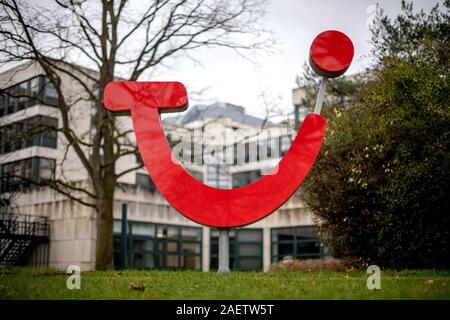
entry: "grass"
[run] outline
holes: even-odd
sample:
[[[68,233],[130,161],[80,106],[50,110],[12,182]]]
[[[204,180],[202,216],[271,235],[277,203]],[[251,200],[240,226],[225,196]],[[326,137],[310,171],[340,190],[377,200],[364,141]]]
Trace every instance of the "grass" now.
[[[381,281],[381,290],[371,291],[366,288],[367,274],[363,272],[332,272],[328,271],[304,272],[283,271],[265,273],[257,272],[234,272],[227,274],[204,273],[195,271],[141,271],[131,270],[121,271],[87,272],[81,274],[81,290],[68,290],[66,286],[67,274],[51,269],[15,268],[1,268],[0,273],[0,299],[180,299],[184,300],[197,299],[360,299],[450,299],[450,272],[422,271],[383,271]],[[144,290],[129,289],[132,282],[136,287],[145,286]]]

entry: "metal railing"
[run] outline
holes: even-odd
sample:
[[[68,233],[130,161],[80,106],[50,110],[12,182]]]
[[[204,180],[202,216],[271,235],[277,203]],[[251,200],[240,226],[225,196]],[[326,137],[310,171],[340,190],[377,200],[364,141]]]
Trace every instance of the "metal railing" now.
[[[49,244],[50,226],[47,217],[4,212],[0,214],[0,264],[11,265],[38,265],[43,266],[48,265]]]

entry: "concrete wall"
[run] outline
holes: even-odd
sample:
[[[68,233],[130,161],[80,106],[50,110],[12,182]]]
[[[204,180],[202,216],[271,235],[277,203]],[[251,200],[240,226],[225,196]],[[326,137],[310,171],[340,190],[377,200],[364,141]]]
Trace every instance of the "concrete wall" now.
[[[30,191],[18,194],[15,202],[21,205],[19,208],[20,213],[47,217],[50,224],[50,235],[49,266],[65,270],[71,264],[79,265],[83,271],[93,270],[95,265],[96,225],[96,221],[94,211],[90,208],[69,200],[60,194],[49,188],[35,188]]]

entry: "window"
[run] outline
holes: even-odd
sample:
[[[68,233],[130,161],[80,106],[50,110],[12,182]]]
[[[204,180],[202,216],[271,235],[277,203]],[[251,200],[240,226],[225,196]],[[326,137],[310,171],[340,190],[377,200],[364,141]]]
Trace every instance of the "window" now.
[[[27,178],[31,179],[32,177],[33,172],[32,168],[32,164],[33,164],[32,158],[29,158],[24,160],[24,177]]]
[[[14,176],[13,180],[14,182],[12,183],[17,183],[20,181],[20,177],[23,176],[22,173],[23,161],[18,161],[13,163],[13,176]]]
[[[4,116],[6,112],[6,96],[2,95],[0,95],[0,117]]]
[[[42,77],[36,77],[30,80],[30,96],[38,98],[41,90],[40,85],[40,81]],[[32,103],[35,103],[35,101],[32,101]]]
[[[6,164],[0,165],[1,173],[1,192],[7,192],[15,190],[18,187],[14,184],[13,180],[14,172],[14,165],[13,163],[10,163]]]
[[[54,165],[55,165],[55,161],[51,159],[41,158],[40,159],[39,158],[40,162],[39,170],[40,168],[39,178],[42,179],[46,180],[54,178],[54,174],[55,170]]]
[[[274,137],[276,138],[268,138],[267,140],[259,141],[258,148],[258,160],[260,161],[268,159],[275,159],[280,157],[280,141],[278,137]]]
[[[280,140],[280,146],[281,156],[284,156],[289,149],[291,145],[292,141],[291,140],[291,136],[282,136]]]
[[[18,98],[17,111],[23,110],[23,109],[27,108],[29,99],[29,81],[27,81],[19,84],[18,89]]]
[[[24,170],[23,175],[25,179],[32,179],[33,177],[33,159],[31,158],[29,158],[24,160]],[[26,189],[30,187],[31,185],[30,181],[23,180],[23,188]]]
[[[153,253],[153,240],[147,238],[141,237],[134,237],[132,240],[133,251],[132,254],[132,259],[133,267],[138,269],[149,268],[155,268],[155,257]]]
[[[23,140],[24,140],[23,143],[24,143],[23,147],[26,148],[30,147],[34,145],[33,133],[34,131],[33,118],[30,118],[26,120],[28,121],[24,121],[23,126],[23,133],[24,131]],[[1,132],[1,127],[0,130]]]
[[[153,191],[157,189],[156,188],[154,184],[149,175],[146,174],[136,173],[136,185],[143,188],[147,190]]]
[[[244,148],[240,150],[241,147],[238,144],[238,161],[241,162],[245,159],[244,163],[250,163],[257,162],[258,160],[258,142],[254,141],[255,142],[246,142],[243,147],[245,147]],[[242,153],[244,152],[244,158],[242,154]]]
[[[49,105],[55,106],[58,102],[58,95],[56,90],[52,83],[42,75],[38,76],[4,89],[5,93],[1,96],[0,103],[0,117],[9,114],[31,107],[38,103],[38,98],[43,99]],[[36,99],[31,98],[36,96]]]
[[[44,116],[36,116],[31,118],[30,118],[7,125],[0,128],[0,154],[2,154],[33,146],[41,146],[55,149],[57,146],[57,131],[52,129],[58,127],[58,119]]]
[[[8,99],[7,113],[10,114],[15,112],[16,110],[16,103],[17,99],[15,96],[17,95],[17,91],[16,88],[18,87],[13,87],[12,89],[6,90],[9,95],[7,101]]]
[[[162,225],[140,222],[128,221],[128,228],[127,238],[128,248],[128,267],[139,268],[183,269],[201,269],[202,249],[202,228]],[[117,219],[114,223],[114,240],[115,264],[116,268],[120,268],[120,261],[122,253],[120,227],[121,221]]]
[[[57,131],[55,130],[50,129],[53,128],[57,128],[58,126],[58,119],[54,118],[41,116],[39,120],[38,128],[40,132],[41,140],[38,145],[51,148],[56,148],[57,144]]]
[[[44,100],[46,103],[54,105],[57,104],[58,100],[58,94],[55,87],[54,87],[53,83],[47,80],[45,83],[44,90]]]
[[[228,167],[227,165],[221,164],[217,164],[215,165],[208,165],[207,168],[207,179],[206,184],[213,187],[225,189],[229,188]]]
[[[121,250],[122,250],[121,243],[121,237],[116,235],[114,235],[113,238],[113,251],[114,267],[116,270],[121,268],[121,262],[122,264],[121,257],[122,259]]]
[[[262,270],[262,229],[236,229],[230,231],[230,268],[238,270]],[[218,240],[219,232],[216,230],[211,230],[211,256],[210,265],[211,269],[218,269]]]
[[[232,175],[232,182],[233,188],[238,188],[252,183],[256,181],[261,177],[260,170],[255,170],[253,171],[249,171],[236,173]]]
[[[11,135],[7,137],[12,146],[11,151],[19,150],[22,149],[23,141],[22,136],[23,138],[24,133],[23,132],[23,122],[18,122],[11,124]]]
[[[38,157],[34,157],[0,165],[0,192],[12,192],[26,189],[32,185],[28,179],[38,182],[42,179],[53,179],[55,174],[55,161],[56,160]]]
[[[300,226],[302,227],[276,228],[272,229],[272,261],[278,261],[287,257],[304,259],[319,258],[323,257],[323,252],[321,242],[315,226]]]
[[[15,136],[14,135],[14,128],[12,125],[5,127],[2,133],[3,138],[2,153],[7,153],[12,151],[11,137]]]

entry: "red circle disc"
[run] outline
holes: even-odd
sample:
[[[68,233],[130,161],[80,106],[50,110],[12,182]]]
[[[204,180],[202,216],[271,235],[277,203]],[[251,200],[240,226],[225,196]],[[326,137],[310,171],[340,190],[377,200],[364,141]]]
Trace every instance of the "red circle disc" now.
[[[349,67],[354,57],[354,47],[352,42],[348,36],[341,32],[333,30],[329,30],[321,33],[314,40],[310,49],[310,64],[314,71],[320,75],[331,78],[337,77],[345,73]]]

